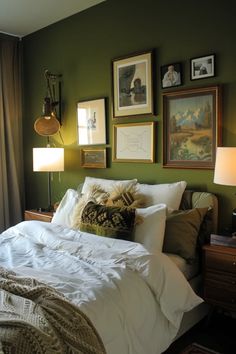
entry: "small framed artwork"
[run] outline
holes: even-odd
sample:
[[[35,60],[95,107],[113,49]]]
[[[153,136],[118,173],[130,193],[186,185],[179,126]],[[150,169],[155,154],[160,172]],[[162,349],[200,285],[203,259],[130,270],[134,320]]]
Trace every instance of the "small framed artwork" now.
[[[97,99],[79,102],[77,104],[77,116],[78,138],[78,145],[95,145],[106,144],[106,125],[105,102],[105,98],[100,98],[102,99]]]
[[[163,94],[163,123],[164,128],[163,141],[163,166],[173,168],[188,168],[213,169],[215,164],[216,147],[221,145],[221,91],[219,85],[210,87],[190,89],[167,93]]]
[[[154,163],[154,122],[144,122],[140,123],[115,124],[113,127],[113,161],[118,162],[133,162]]]
[[[86,148],[82,149],[81,150],[81,167],[88,168],[106,168],[106,148],[94,148],[92,149]]]
[[[162,88],[167,88],[174,87],[182,85],[182,68],[181,63],[172,63],[167,65],[161,66],[161,78]]]
[[[113,112],[114,118],[129,116],[134,115],[153,114],[153,87],[152,70],[153,52],[149,51],[138,54],[113,60],[112,64],[113,76]]]
[[[203,79],[204,78],[214,77],[215,75],[215,54],[212,54],[207,56],[190,59],[190,66],[191,70],[190,75],[191,80]]]

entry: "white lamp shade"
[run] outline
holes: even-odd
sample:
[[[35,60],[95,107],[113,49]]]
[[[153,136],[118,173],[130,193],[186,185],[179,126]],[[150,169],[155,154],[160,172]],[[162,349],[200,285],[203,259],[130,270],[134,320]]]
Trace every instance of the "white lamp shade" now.
[[[225,185],[236,186],[236,147],[218,147],[217,150],[216,155],[216,159],[214,177],[214,183],[219,184]]]
[[[45,148],[33,148],[33,171],[46,172],[55,172],[64,171],[64,149],[62,148],[55,148],[47,147]]]

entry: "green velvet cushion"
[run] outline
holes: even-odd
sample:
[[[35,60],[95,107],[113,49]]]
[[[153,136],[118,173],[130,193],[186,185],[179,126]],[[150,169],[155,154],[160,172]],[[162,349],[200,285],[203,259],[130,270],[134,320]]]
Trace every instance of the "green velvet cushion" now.
[[[132,238],[133,231],[135,219],[135,209],[131,209],[107,206],[93,203],[95,202],[88,202],[84,208],[81,217],[80,230],[83,231],[103,236],[128,240],[131,240]]]
[[[188,262],[191,263],[195,260],[196,256],[197,241],[200,228],[206,214],[209,208],[194,208],[196,209],[182,210],[175,210],[170,213],[166,220],[166,226],[164,240],[163,248],[163,252],[177,254],[183,258]]]

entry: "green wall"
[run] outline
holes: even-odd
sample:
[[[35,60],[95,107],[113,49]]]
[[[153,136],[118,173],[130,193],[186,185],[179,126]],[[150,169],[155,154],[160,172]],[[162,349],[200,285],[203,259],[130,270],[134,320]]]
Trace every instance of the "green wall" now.
[[[218,195],[220,204],[220,228],[229,227],[232,208],[236,207],[235,188],[213,184],[213,170],[168,169],[162,167],[163,119],[161,93],[160,66],[173,62],[181,62],[183,66],[183,76],[184,84],[179,89],[221,84],[223,91],[222,137],[224,146],[235,146],[236,122],[236,70],[235,17],[236,5],[234,0],[221,1],[209,0],[194,1],[190,0],[169,1],[157,0],[109,0],[23,38],[24,56],[24,137],[26,200],[26,207],[29,208],[47,205],[47,177],[45,173],[32,173],[32,147],[46,146],[46,138],[40,136],[35,133],[33,127],[34,122],[41,113],[42,104],[46,91],[44,76],[44,70],[62,74],[63,123],[61,131],[63,137],[65,150],[65,171],[61,175],[61,183],[55,173],[53,183],[53,201],[59,200],[68,187],[76,188],[86,175],[111,178],[130,178],[137,177],[141,182],[158,183],[186,180],[189,188],[214,192]],[[154,48],[155,54],[154,69],[154,81],[156,85],[155,99],[157,110],[155,117],[112,119],[112,94],[111,61],[115,58]],[[77,144],[76,103],[81,100],[91,99],[100,97],[108,97],[107,123],[108,137],[107,149],[108,153],[108,169],[84,169],[80,167],[80,148]],[[157,129],[155,146],[157,162],[153,164],[129,163],[115,163],[111,161],[112,143],[112,124],[119,122],[142,121],[157,121]],[[190,81],[190,58],[211,54],[216,53],[216,77],[197,81]],[[61,146],[60,136],[55,135],[53,141],[56,145]]]

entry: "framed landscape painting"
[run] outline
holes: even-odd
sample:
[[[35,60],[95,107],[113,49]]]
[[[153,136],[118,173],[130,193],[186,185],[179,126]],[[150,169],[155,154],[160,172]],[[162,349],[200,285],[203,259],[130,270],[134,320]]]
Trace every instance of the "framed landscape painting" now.
[[[153,96],[152,59],[153,53],[150,51],[113,60],[112,64],[113,76],[113,112],[114,118],[129,116],[134,115],[153,114]]]
[[[221,91],[219,86],[197,88],[165,93],[163,96],[163,125],[164,129],[163,148],[163,166],[175,168],[190,168],[213,169],[215,164],[216,147],[221,145]]]

